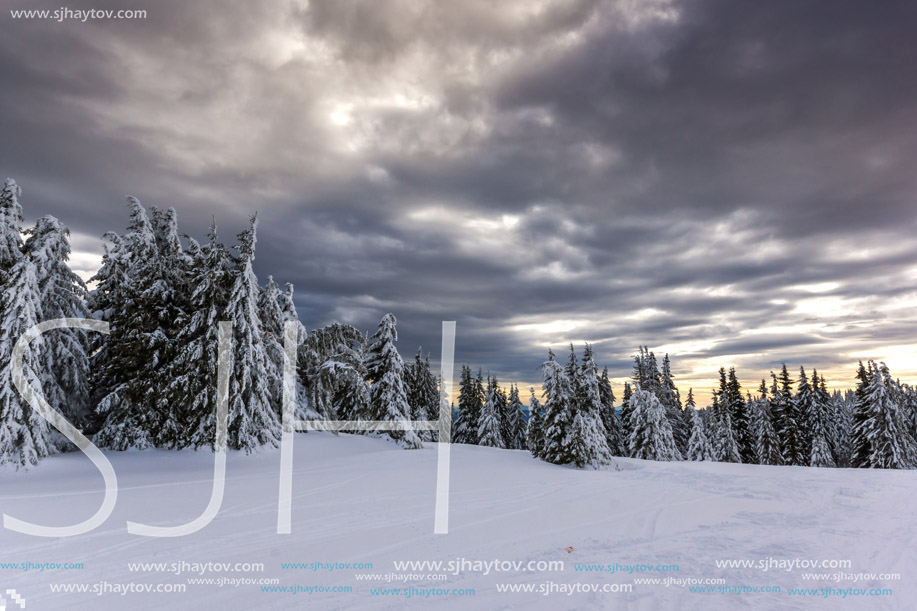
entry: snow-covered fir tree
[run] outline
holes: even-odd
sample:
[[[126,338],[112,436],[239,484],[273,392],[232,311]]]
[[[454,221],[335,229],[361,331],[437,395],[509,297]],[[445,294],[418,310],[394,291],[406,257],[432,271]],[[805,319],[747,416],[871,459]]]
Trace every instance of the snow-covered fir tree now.
[[[714,460],[721,462],[730,462],[737,463],[742,461],[729,409],[725,403],[723,394],[714,390],[713,397],[713,405],[709,408],[711,413],[708,430]]]
[[[741,391],[741,387],[736,374],[735,368],[731,367],[728,372],[728,377],[724,386],[721,390],[721,400],[729,414],[736,442],[742,462],[749,463],[756,463],[755,441],[751,433],[751,427],[749,419],[747,405]],[[721,376],[724,371],[720,369]]]
[[[675,444],[670,425],[664,408],[654,393],[642,389],[638,386],[637,390],[631,396],[629,402],[631,412],[630,417],[630,435],[628,439],[628,452],[631,457],[650,460],[667,461],[681,460],[682,458]]]
[[[384,315],[376,332],[369,340],[366,358],[367,377],[371,383],[370,394],[370,420],[407,422],[409,409],[404,381],[404,365],[395,345],[397,340],[396,319],[392,313]],[[414,430],[395,430],[386,433],[406,449],[414,449],[422,447],[422,442]]]
[[[544,460],[556,464],[566,464],[572,461],[571,449],[568,444],[568,433],[572,424],[571,412],[569,407],[573,401],[573,395],[570,381],[564,368],[556,360],[553,352],[549,350],[549,358],[541,365],[543,380],[544,416],[542,426],[544,439],[540,458]]]
[[[480,411],[483,405],[483,398],[478,389],[478,385],[473,377],[469,366],[463,364],[459,387],[458,408],[453,428],[452,443],[478,444],[478,424],[480,416]]]
[[[811,381],[812,391],[810,409],[807,419],[809,430],[808,435],[811,440],[809,449],[810,455],[809,465],[815,467],[836,467],[836,461],[829,443],[829,432],[831,413],[830,397],[825,389],[823,379],[819,377],[817,370],[813,370]]]
[[[701,415],[694,407],[691,402],[693,398],[689,393],[689,398],[686,407],[686,411],[690,416],[692,425],[691,432],[688,443],[688,447],[685,459],[691,461],[711,461],[714,459],[711,446],[706,434],[704,421]]]
[[[499,403],[499,388],[496,379],[488,376],[488,385],[484,403],[480,413],[478,425],[478,443],[483,446],[501,448],[505,448],[501,426],[501,409]]]
[[[902,414],[897,384],[892,380],[888,369],[884,363],[877,364],[870,360],[866,385],[862,390],[862,400],[857,403],[855,415],[855,425],[853,433],[854,451],[854,466],[864,468],[883,468],[908,469],[917,467],[917,455],[913,438],[907,432],[907,425]]]
[[[615,409],[615,396],[609,379],[607,366],[605,367],[599,379],[599,387],[600,399],[602,406],[601,416],[606,433],[606,439],[609,450],[613,456],[626,456],[625,442],[621,425]]]
[[[70,257],[69,229],[53,216],[40,217],[34,228],[27,230],[28,237],[24,246],[27,257],[33,262],[39,289],[42,314],[41,321],[65,318],[88,318],[85,283],[72,271],[67,263]],[[43,349],[38,356],[44,395],[51,407],[60,412],[77,427],[85,430],[91,427],[92,410],[89,400],[89,347],[86,333],[80,329],[61,328],[42,334]],[[61,447],[70,446],[62,441]]]
[[[535,395],[534,387],[530,389],[531,395],[529,409],[529,415],[526,427],[526,443],[529,450],[535,458],[540,458],[543,456],[544,438],[543,417],[542,410],[540,403]]]
[[[592,349],[587,343],[584,351],[582,363],[577,370],[574,385],[576,389],[577,409],[572,429],[573,457],[574,464],[581,468],[585,466],[596,467],[611,464],[612,455],[607,443],[607,437],[601,414],[603,409],[599,387],[599,379]]]
[[[264,345],[262,327],[258,309],[259,287],[252,265],[255,255],[257,228],[257,216],[252,216],[249,227],[238,235],[237,255],[227,307],[227,316],[233,325],[233,364],[229,388],[229,412],[228,443],[231,448],[249,451],[263,445],[278,445],[280,434],[280,416],[274,408],[271,390],[271,371],[270,360]]]
[[[110,332],[94,352],[91,360],[93,401],[101,424],[93,439],[95,445],[116,450],[131,448],[143,449],[154,445],[156,432],[161,430],[163,419],[157,408],[163,394],[157,386],[163,375],[155,348],[162,348],[164,336],[159,328],[157,312],[150,310],[156,288],[156,276],[158,251],[152,225],[145,209],[136,198],[128,197],[129,219],[127,230],[121,237],[113,233],[105,234],[112,245],[106,248],[102,267],[92,279],[97,286],[90,296],[91,308],[110,324]]]
[[[46,421],[30,407],[14,386],[12,378],[11,359],[14,347],[24,332],[39,322],[42,318],[41,297],[35,264],[22,252],[21,226],[22,210],[18,202],[20,191],[12,180],[7,180],[1,195],[0,213],[2,217],[0,241],[4,247],[2,264],[8,268],[2,271],[4,280],[0,294],[0,465],[9,464],[17,468],[33,465],[53,451],[50,428]],[[38,357],[45,348],[42,336],[33,340],[23,359],[25,383],[38,392],[42,391],[42,382],[38,375],[42,363]]]
[[[792,393],[792,382],[785,364],[783,364],[779,378],[771,372],[773,381],[771,406],[777,430],[781,443],[781,450],[784,464],[793,465],[804,465],[809,462],[802,452],[802,443],[799,425],[800,420],[797,407]]]
[[[524,419],[523,406],[519,396],[519,392],[518,388],[515,384],[511,386],[506,409],[506,419],[508,423],[506,430],[509,434],[505,439],[507,449],[526,449],[526,424]]]
[[[188,280],[191,292],[190,307],[180,322],[177,340],[179,350],[170,364],[170,382],[164,393],[170,407],[169,416],[170,439],[166,447],[203,446],[214,447],[216,426],[218,354],[219,344],[218,326],[220,321],[225,320],[229,295],[233,282],[233,272],[230,254],[219,240],[215,224],[211,225],[208,235],[208,243],[202,246],[193,240],[189,246],[191,261]]]
[[[756,454],[758,464],[767,465],[783,465],[783,459],[779,438],[776,428],[770,400],[767,395],[766,381],[762,379],[759,389],[759,398],[755,400],[754,427],[756,442]]]
[[[437,381],[430,368],[429,355],[424,359],[419,348],[414,361],[407,371],[406,378],[409,390],[409,403],[412,420],[427,420],[434,421],[439,419],[439,390]],[[432,431],[419,431],[418,434],[423,441],[433,441],[436,433]]]

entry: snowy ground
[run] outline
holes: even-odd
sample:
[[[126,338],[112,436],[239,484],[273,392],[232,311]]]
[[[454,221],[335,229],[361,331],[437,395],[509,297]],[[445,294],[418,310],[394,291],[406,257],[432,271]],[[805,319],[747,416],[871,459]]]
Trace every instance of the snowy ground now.
[[[15,589],[32,609],[288,609],[398,608],[549,609],[911,609],[917,607],[917,550],[915,544],[917,473],[770,467],[695,463],[656,463],[618,458],[619,470],[583,472],[536,462],[525,452],[462,446],[453,448],[450,533],[433,535],[435,444],[422,451],[403,451],[380,439],[312,433],[296,437],[292,535],[276,535],[279,451],[230,456],[225,499],[218,517],[204,531],[183,538],[153,539],[127,534],[126,520],[171,526],[199,516],[210,496],[212,456],[205,452],[133,452],[108,454],[119,476],[120,492],[114,515],[94,533],[65,539],[41,539],[0,530],[0,589]],[[101,499],[101,476],[81,453],[49,458],[28,473],[0,473],[0,512],[49,525],[75,524],[95,512]],[[434,570],[395,570],[394,561],[449,561],[461,558],[467,561],[564,561],[563,571],[474,571],[473,565],[443,581],[370,581],[356,577],[440,573]],[[766,560],[850,560],[848,569],[716,568],[716,560]],[[781,588],[781,592],[699,593],[678,585],[634,583],[637,579],[725,579],[726,587]],[[264,572],[216,570],[189,575],[190,563],[264,563]],[[899,573],[901,579],[805,580],[803,573]],[[576,571],[576,565],[677,565],[677,571]],[[185,593],[118,593],[111,590],[132,584],[185,585]],[[308,591],[264,592],[261,585],[231,585],[233,580],[279,579],[279,586]],[[83,569],[4,568],[2,563],[83,563]],[[632,592],[562,592],[559,588],[632,585]],[[370,569],[311,570],[312,563],[373,563]],[[835,588],[837,595],[790,595],[790,588]],[[413,597],[381,595],[383,589],[416,587]],[[497,592],[501,584],[532,585],[534,592]],[[474,589],[474,595],[426,595],[430,590]],[[852,589],[892,588],[891,595],[861,596]],[[129,570],[135,562],[166,563],[162,570]],[[86,585],[90,592],[51,592],[67,584]],[[223,579],[225,584],[188,584],[188,578]],[[304,563],[310,569],[283,569],[281,563]],[[352,588],[352,592],[321,592],[335,586]],[[93,586],[110,590],[100,596],[91,592]],[[168,570],[185,561],[181,574]]]

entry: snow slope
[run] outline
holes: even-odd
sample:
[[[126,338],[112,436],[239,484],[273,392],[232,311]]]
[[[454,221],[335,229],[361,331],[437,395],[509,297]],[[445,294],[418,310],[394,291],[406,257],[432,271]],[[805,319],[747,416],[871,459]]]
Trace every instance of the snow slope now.
[[[617,458],[618,470],[580,471],[534,461],[526,452],[466,446],[453,446],[450,534],[433,535],[436,446],[406,452],[381,439],[311,433],[296,437],[292,535],[276,535],[279,451],[229,455],[226,495],[219,516],[202,532],[182,538],[154,539],[127,534],[125,521],[173,526],[201,514],[210,496],[212,455],[204,451],[109,453],[121,485],[115,513],[93,533],[65,539],[40,539],[0,529],[0,563],[84,563],[82,570],[0,568],[0,589],[15,589],[33,609],[280,609],[409,608],[536,609],[908,609],[917,607],[915,536],[917,473],[698,463],[660,463]],[[0,512],[49,525],[75,524],[95,512],[101,500],[101,477],[81,453],[50,457],[32,471],[0,473]],[[429,570],[395,571],[393,561],[458,560],[471,561],[564,561],[563,571],[473,571],[474,566],[443,581],[385,582],[356,579],[358,575],[437,573]],[[849,569],[716,568],[715,560],[850,559]],[[186,593],[52,593],[52,584],[108,584],[186,584]],[[781,587],[781,592],[698,593],[677,585],[634,584],[634,578],[725,579],[728,586]],[[201,575],[129,570],[132,563],[264,563],[264,572],[212,570]],[[353,592],[262,592],[262,585],[187,584],[188,578],[275,579],[286,588],[351,587]],[[789,596],[789,588],[892,588],[891,596]],[[473,588],[474,596],[372,596],[377,588]],[[900,573],[901,580],[805,581],[803,572]],[[678,571],[601,572],[575,571],[575,564],[678,565]],[[631,584],[632,592],[539,593],[551,581],[556,588],[578,584]],[[372,569],[283,569],[280,563],[372,563]],[[497,592],[498,584],[532,584],[534,592]]]

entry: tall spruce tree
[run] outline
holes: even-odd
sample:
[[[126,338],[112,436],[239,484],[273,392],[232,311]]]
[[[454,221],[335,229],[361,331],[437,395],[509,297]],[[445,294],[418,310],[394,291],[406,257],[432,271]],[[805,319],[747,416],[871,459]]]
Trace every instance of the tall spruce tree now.
[[[506,419],[508,423],[507,429],[508,435],[505,440],[507,449],[526,449],[526,424],[524,419],[522,403],[519,396],[518,386],[511,385],[507,406]]]
[[[544,437],[543,418],[542,409],[539,401],[535,396],[534,388],[530,388],[531,397],[530,398],[529,415],[526,427],[526,443],[529,450],[534,457],[539,458],[543,458]]]
[[[615,398],[613,390],[609,379],[607,366],[605,367],[599,380],[599,387],[600,399],[602,407],[601,414],[602,421],[606,432],[606,440],[610,451],[613,456],[625,456],[625,440],[620,422],[614,406]]]
[[[257,217],[252,215],[248,228],[238,235],[237,255],[233,272],[233,281],[228,300],[227,315],[233,326],[233,366],[229,384],[229,417],[227,442],[231,448],[249,451],[264,445],[278,445],[280,436],[280,418],[274,406],[271,391],[271,372],[270,359],[264,346],[262,325],[258,309],[259,285],[251,264],[254,260],[257,237]]]
[[[383,317],[375,334],[370,338],[367,353],[367,375],[371,383],[370,400],[371,420],[397,421],[406,422],[409,409],[404,381],[404,367],[402,359],[395,346],[397,340],[396,319],[390,312]],[[422,442],[414,430],[395,430],[386,433],[406,449],[416,449],[422,447]]]
[[[458,405],[457,413],[453,429],[452,443],[478,444],[478,424],[482,402],[477,390],[477,386],[469,366],[463,365],[460,379]]]
[[[804,465],[808,463],[807,459],[802,452],[802,442],[799,427],[800,420],[798,410],[792,393],[792,382],[785,364],[783,364],[779,378],[772,373],[773,383],[772,390],[773,398],[771,406],[781,443],[781,448],[784,464],[791,465]]]
[[[545,461],[557,464],[566,464],[571,462],[573,458],[568,443],[568,434],[572,424],[571,412],[569,406],[573,402],[570,381],[564,368],[557,363],[554,354],[549,349],[549,358],[542,365],[544,408],[543,433],[544,439],[541,456]]]
[[[654,393],[639,388],[630,396],[631,417],[631,429],[628,445],[629,455],[634,458],[662,461],[673,461],[682,459],[674,440],[669,421],[666,416],[665,409]]]
[[[770,401],[767,394],[766,382],[762,379],[759,389],[760,396],[756,401],[755,420],[756,452],[758,464],[767,465],[783,465],[783,456],[781,451],[780,440],[775,427],[775,422]]]
[[[488,376],[488,384],[484,404],[480,413],[478,425],[478,433],[479,445],[500,448],[505,447],[502,431],[501,410],[498,397],[500,390],[495,378]]]
[[[34,263],[42,310],[41,321],[65,318],[87,318],[86,297],[86,284],[68,266],[71,250],[69,241],[70,231],[54,216],[42,216],[33,228],[26,232],[29,236],[24,246],[27,257]],[[91,407],[89,401],[89,345],[86,333],[80,329],[61,328],[43,334],[43,349],[38,356],[44,395],[51,407],[60,412],[77,427],[87,431],[91,426]],[[60,446],[69,447],[61,440]]]
[[[868,382],[863,392],[863,399],[857,406],[858,415],[854,431],[855,466],[865,468],[879,468],[910,469],[917,467],[917,456],[914,439],[907,433],[907,425],[901,412],[899,392],[896,383],[892,380],[888,369],[884,363],[877,364],[870,360]]]
[[[3,283],[0,287],[0,376],[0,465],[9,464],[17,468],[33,465],[53,451],[50,428],[46,421],[31,408],[13,384],[11,359],[14,347],[24,332],[42,320],[42,307],[39,283],[34,262],[24,254],[21,233],[22,209],[17,200],[21,192],[13,180],[8,178],[0,195],[0,267]],[[40,356],[45,348],[43,337],[33,339],[23,358],[25,382],[37,392],[42,392],[42,382],[37,373],[41,366]]]

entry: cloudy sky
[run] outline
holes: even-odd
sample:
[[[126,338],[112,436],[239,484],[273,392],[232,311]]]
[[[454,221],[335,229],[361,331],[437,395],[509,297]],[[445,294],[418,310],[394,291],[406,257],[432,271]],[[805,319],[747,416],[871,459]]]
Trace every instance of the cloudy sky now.
[[[153,1],[67,0],[70,9],[146,9],[146,20],[13,20],[7,8],[60,8],[60,0],[2,0],[0,19],[0,172],[19,181],[28,218],[56,214],[75,231],[75,265],[86,272],[98,265],[102,232],[125,227],[124,194],[137,195],[146,205],[176,206],[184,231],[201,237],[213,215],[228,241],[256,209],[261,220],[256,271],[296,285],[299,313],[309,328],[337,319],[371,330],[386,310],[398,316],[403,355],[410,356],[420,344],[438,356],[440,320],[457,320],[457,361],[489,369],[506,381],[536,382],[547,348],[590,342],[618,380],[630,375],[630,357],[641,343],[671,354],[679,385],[708,393],[717,367],[735,365],[747,386],[783,361],[827,371],[832,386],[848,386],[857,358],[884,358],[900,377],[917,382],[917,356],[912,355],[917,301],[917,174],[912,170],[917,151],[917,4],[777,0],[773,2],[626,0],[416,2],[412,0]]]

